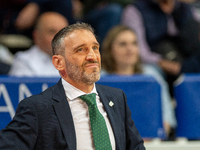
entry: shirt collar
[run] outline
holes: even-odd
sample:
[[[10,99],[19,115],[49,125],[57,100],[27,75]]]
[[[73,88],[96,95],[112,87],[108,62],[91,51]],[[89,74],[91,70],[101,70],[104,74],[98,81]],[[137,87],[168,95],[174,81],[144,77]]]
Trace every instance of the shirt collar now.
[[[68,98],[68,99],[72,101],[73,100],[82,95],[90,94],[88,93],[86,93],[77,88],[70,84],[62,78],[62,82],[66,95]],[[90,93],[95,93],[97,96],[98,94],[96,90],[96,86],[94,83],[94,88],[93,89]]]

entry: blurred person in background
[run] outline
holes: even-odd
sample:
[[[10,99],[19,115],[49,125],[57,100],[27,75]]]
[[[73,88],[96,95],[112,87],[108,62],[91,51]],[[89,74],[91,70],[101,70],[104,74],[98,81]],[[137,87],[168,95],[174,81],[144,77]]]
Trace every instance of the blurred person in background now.
[[[29,49],[25,51],[21,51],[16,53],[15,56],[13,63],[9,72],[9,75],[14,76],[59,76],[58,72],[54,67],[51,60],[52,54],[51,41],[56,33],[60,30],[65,27],[69,24],[67,19],[62,15],[56,12],[44,12],[39,18],[33,32],[33,37],[35,45],[34,45]]]
[[[199,26],[199,22],[195,20],[190,5],[176,0],[137,0],[132,4],[127,6],[124,10],[122,17],[122,23],[126,25],[135,30],[139,40],[138,39],[141,52],[141,58],[143,62],[151,64],[151,63],[160,65],[159,71],[163,73],[163,75],[166,79],[170,86],[172,96],[173,94],[172,85],[173,83],[181,73],[196,73],[200,72],[200,57]]]
[[[59,13],[66,17],[69,23],[69,24],[74,23],[74,20],[72,12],[72,7],[71,0],[21,0],[4,0],[0,1],[0,25],[1,33],[4,34],[22,34],[27,36],[32,39],[32,32],[37,19],[39,15],[45,12],[50,11],[58,12]]]
[[[140,60],[140,50],[139,50],[137,37],[134,31],[128,27],[123,25],[119,25],[114,27],[109,31],[102,44],[102,70],[101,74],[104,75],[109,75],[111,74],[127,76],[127,75],[131,76],[137,74],[144,75],[142,76],[149,75],[155,78],[161,86],[161,94],[162,112],[163,124],[167,135],[171,134],[172,130],[173,132],[177,125],[177,124],[175,116],[174,109],[171,102],[170,95],[167,84],[163,78],[155,68],[157,66],[143,64]]]
[[[82,20],[92,25],[92,26],[95,30],[97,37],[98,41],[101,43],[105,36],[108,30],[114,26],[119,24],[120,22],[121,14],[124,7],[129,4],[132,3],[133,0],[112,0],[108,1],[102,0],[80,0],[81,4],[82,2],[83,11],[83,15]]]

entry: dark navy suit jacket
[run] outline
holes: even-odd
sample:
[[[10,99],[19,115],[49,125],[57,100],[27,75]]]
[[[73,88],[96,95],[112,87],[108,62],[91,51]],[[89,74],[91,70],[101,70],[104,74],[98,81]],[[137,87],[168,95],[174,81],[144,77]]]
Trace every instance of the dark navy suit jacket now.
[[[0,149],[3,150],[76,150],[76,138],[72,115],[70,109],[62,84],[60,80],[57,84],[49,88],[45,91],[37,95],[32,96],[21,101],[18,106],[16,113],[12,121],[8,124],[6,128],[0,131]],[[119,89],[113,88],[106,86],[96,84],[96,88],[102,102],[107,113],[114,133],[116,144],[116,150],[145,150],[143,145],[143,141],[138,131],[135,126],[133,121],[131,117],[131,113],[127,105],[126,101],[126,97],[123,91]],[[112,107],[108,105],[111,100],[114,104]]]

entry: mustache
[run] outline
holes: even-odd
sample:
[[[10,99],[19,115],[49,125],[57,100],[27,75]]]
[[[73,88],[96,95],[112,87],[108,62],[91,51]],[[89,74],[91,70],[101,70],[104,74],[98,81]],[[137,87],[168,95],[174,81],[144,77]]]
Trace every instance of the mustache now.
[[[95,63],[99,65],[101,64],[97,61],[88,61],[82,64],[82,66],[84,66],[90,64],[91,64]]]

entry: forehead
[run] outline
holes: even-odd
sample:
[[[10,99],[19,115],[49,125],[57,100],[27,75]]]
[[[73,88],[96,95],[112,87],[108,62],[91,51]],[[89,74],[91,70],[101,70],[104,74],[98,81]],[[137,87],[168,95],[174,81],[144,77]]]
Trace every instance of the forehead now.
[[[82,35],[90,37],[91,36],[93,36],[95,38],[94,34],[90,31],[85,29],[78,29],[76,30],[75,30],[69,33],[67,37],[68,39],[68,37],[71,38],[76,36],[81,37]]]
[[[95,36],[91,31],[82,29],[81,30],[77,30],[73,31],[67,35],[64,39],[66,45],[76,45],[76,46],[80,44],[90,44],[95,42],[98,43]]]

